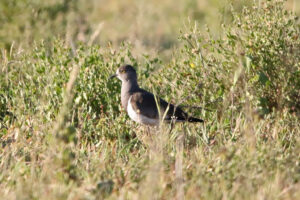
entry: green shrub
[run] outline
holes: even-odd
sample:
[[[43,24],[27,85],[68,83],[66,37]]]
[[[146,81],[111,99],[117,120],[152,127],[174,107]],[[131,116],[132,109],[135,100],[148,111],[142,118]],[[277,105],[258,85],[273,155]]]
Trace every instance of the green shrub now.
[[[203,89],[208,88],[205,92],[207,98],[206,103],[219,98],[223,98],[231,102],[230,104],[238,107],[249,101],[263,114],[270,113],[273,109],[280,110],[287,108],[292,112],[300,112],[300,35],[299,23],[296,16],[284,9],[284,1],[278,1],[274,2],[268,1],[259,7],[245,8],[241,14],[233,12],[233,23],[227,26],[223,26],[224,34],[219,39],[215,39],[213,34],[208,29],[206,37],[196,26],[191,28],[190,34],[186,34],[181,37],[186,43],[184,52],[188,55],[184,62],[185,65],[191,65],[203,85]]]
[[[69,79],[70,72],[76,64],[80,69],[75,86],[72,107],[72,112],[69,113],[69,120],[75,127],[82,126],[88,127],[91,120],[103,118],[113,118],[119,110],[119,95],[117,95],[121,85],[117,82],[109,82],[108,78],[110,74],[114,73],[115,69],[127,60],[134,64],[136,61],[131,54],[128,45],[122,45],[119,51],[114,51],[108,48],[103,48],[99,46],[89,47],[79,46],[75,56],[70,48],[66,47],[62,41],[57,41],[48,47],[45,43],[36,44],[32,51],[19,55],[14,55],[10,58],[5,58],[9,61],[1,67],[6,70],[6,74],[2,73],[0,77],[1,88],[0,92],[0,118],[1,122],[5,117],[13,118],[14,115],[18,121],[22,122],[26,116],[34,116],[39,118],[38,123],[50,123],[55,120],[63,106],[63,101],[66,85]],[[93,127],[97,124],[98,120],[95,120]],[[10,117],[9,113],[13,113]]]

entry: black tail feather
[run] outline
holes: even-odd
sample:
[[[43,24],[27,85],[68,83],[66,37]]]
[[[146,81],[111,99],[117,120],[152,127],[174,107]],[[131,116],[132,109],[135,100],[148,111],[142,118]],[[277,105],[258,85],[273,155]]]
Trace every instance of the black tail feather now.
[[[204,122],[204,120],[192,117],[189,117],[187,121],[190,122],[194,122],[192,123],[199,122]]]

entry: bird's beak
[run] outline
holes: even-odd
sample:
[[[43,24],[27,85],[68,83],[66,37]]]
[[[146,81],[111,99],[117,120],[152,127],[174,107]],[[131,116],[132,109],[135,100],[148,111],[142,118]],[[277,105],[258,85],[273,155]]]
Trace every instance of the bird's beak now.
[[[117,74],[114,74],[110,76],[109,79],[109,80],[114,78],[117,77]]]

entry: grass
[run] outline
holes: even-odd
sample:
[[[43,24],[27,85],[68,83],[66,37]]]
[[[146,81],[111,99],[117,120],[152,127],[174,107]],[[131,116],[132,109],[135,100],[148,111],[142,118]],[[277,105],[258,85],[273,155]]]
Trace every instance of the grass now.
[[[0,198],[5,199],[205,199],[300,199],[300,130],[299,121],[300,67],[299,8],[291,2],[273,1],[235,4],[223,7],[215,1],[202,1],[207,5],[194,1],[180,1],[175,5],[169,0],[159,5],[141,2],[115,4],[110,2],[99,16],[91,4],[84,4],[80,1],[55,1],[15,1],[13,5],[6,1],[0,3],[0,8],[7,11],[2,19],[6,28],[0,30],[1,45],[0,72]],[[188,112],[205,120],[205,124],[177,124],[171,132],[168,124],[149,129],[131,121],[120,105],[120,83],[116,80],[112,82],[107,79],[123,63],[130,63],[137,69],[140,85],[174,103],[206,108],[202,109],[183,108]],[[23,17],[31,23],[22,38],[22,23],[16,17],[19,10],[24,10]],[[221,12],[220,17],[206,28],[200,24],[207,19],[216,19],[214,14],[217,9]],[[98,17],[106,18],[105,28],[91,28]],[[139,17],[131,29],[135,34],[128,32],[128,26],[132,23],[134,11],[139,11]],[[191,19],[183,25],[177,21],[187,16]],[[82,30],[83,23],[89,27],[82,34],[74,29]],[[86,22],[77,23],[78,15],[82,15]],[[124,18],[124,24],[116,25],[119,18]],[[29,13],[30,8],[37,12],[38,17]],[[14,34],[5,37],[11,30]],[[171,5],[179,14],[170,9]],[[52,34],[48,27],[54,28]],[[20,31],[12,31],[15,27]],[[171,20],[164,20],[166,16]]]

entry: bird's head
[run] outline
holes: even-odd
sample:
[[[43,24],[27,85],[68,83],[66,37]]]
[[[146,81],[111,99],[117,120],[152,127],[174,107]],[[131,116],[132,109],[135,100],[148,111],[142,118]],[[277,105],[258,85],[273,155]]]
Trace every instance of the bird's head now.
[[[122,81],[122,82],[131,80],[135,80],[135,81],[137,80],[137,76],[136,71],[131,65],[124,65],[120,67],[119,67],[116,72],[116,73],[111,76],[110,75],[110,79],[116,77]]]

